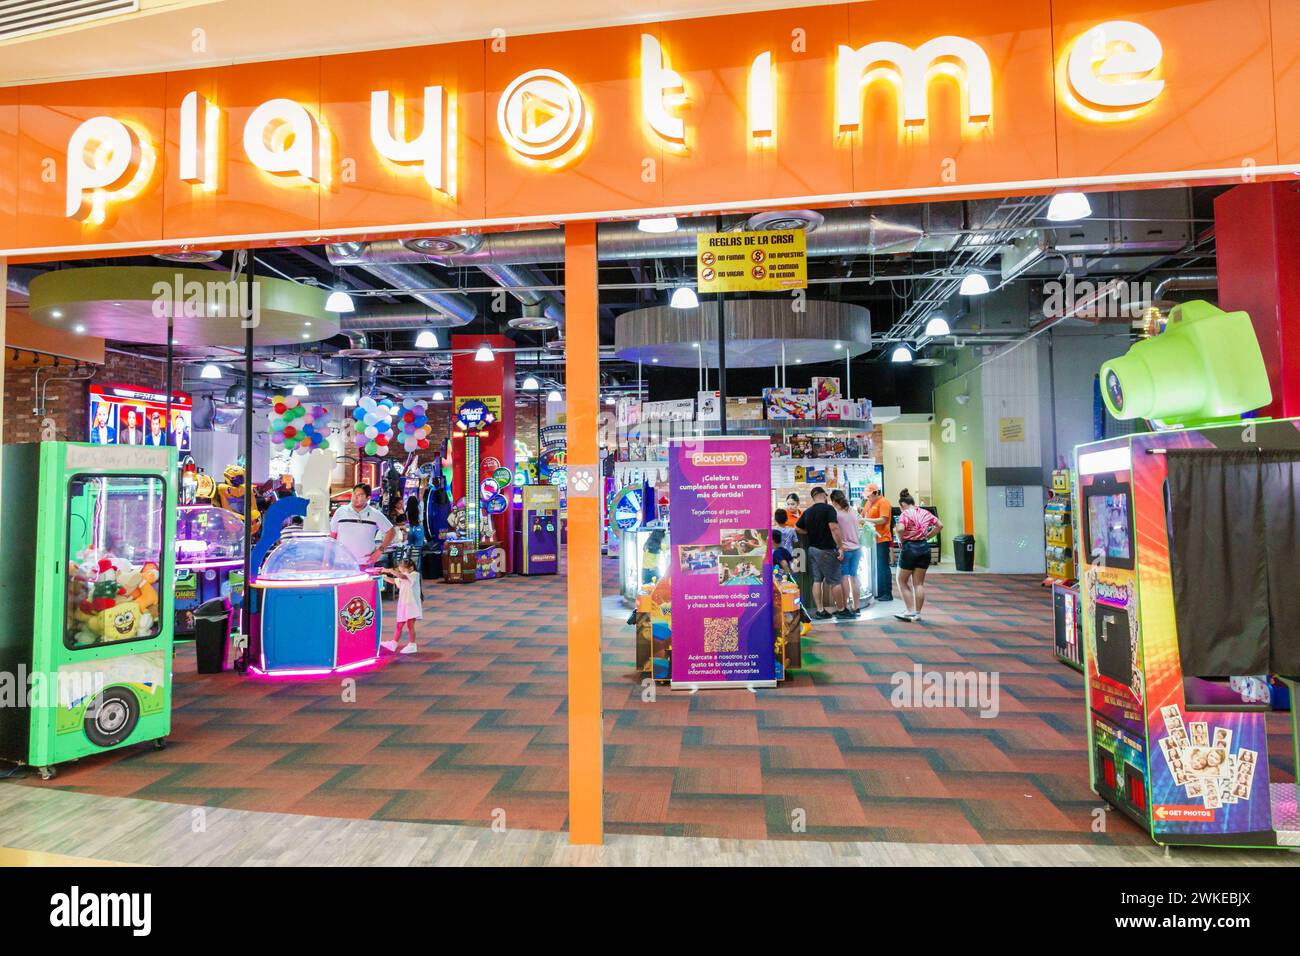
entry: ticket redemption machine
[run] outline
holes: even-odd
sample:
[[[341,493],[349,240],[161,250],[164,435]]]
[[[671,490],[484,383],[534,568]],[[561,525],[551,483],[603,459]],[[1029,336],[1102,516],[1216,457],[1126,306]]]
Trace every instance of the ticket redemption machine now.
[[[521,497],[520,521],[515,533],[515,571],[521,575],[555,574],[559,571],[560,521],[561,496],[559,487],[554,485],[523,485],[518,491]]]
[[[31,507],[10,508],[0,522],[0,588],[6,612],[0,618],[0,670],[15,676],[16,699],[0,705],[0,758],[36,767],[47,780],[59,763],[148,741],[160,748],[171,727],[173,628],[171,590],[176,503],[176,452],[174,448],[45,442],[4,446],[3,473],[6,488],[29,490]]]
[[[1076,448],[1078,539],[1074,550],[1079,570],[1091,784],[1100,797],[1138,822],[1161,845],[1300,846],[1296,783],[1270,782],[1267,720],[1300,670],[1300,598],[1294,584],[1294,552],[1300,548],[1300,421],[1240,420],[1197,426],[1195,420],[1223,419],[1269,401],[1263,364],[1247,318],[1232,334],[1206,339],[1205,348],[1183,349],[1175,367],[1162,367],[1152,351],[1169,332],[1139,343],[1126,356],[1102,366],[1103,398],[1116,418],[1149,418],[1166,429],[1087,444]],[[1290,747],[1295,750],[1297,728],[1292,710]]]
[[[506,503],[493,478],[481,480],[480,439],[497,419],[484,403],[472,400],[461,404],[454,423],[456,433],[464,437],[465,485],[466,490],[463,526],[445,539],[443,554],[443,579],[450,583],[466,583],[499,577],[506,572],[504,546],[492,541],[493,530],[490,520],[484,513],[486,504],[499,497],[501,510]]]

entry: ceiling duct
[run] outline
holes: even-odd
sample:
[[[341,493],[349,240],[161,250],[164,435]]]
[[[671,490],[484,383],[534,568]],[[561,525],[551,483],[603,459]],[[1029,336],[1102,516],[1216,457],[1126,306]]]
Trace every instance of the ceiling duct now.
[[[357,265],[394,289],[400,290],[440,314],[436,316],[427,316],[423,324],[435,328],[456,328],[467,324],[477,317],[477,307],[472,299],[462,293],[450,290],[447,284],[437,279],[421,268],[395,263],[372,261],[358,261],[351,264]],[[368,244],[355,242],[328,246],[331,261],[334,265],[334,250],[340,250],[340,255],[365,258],[362,247]],[[351,326],[355,328],[377,328],[374,326]]]
[[[519,317],[508,320],[508,325],[513,329],[521,331],[545,331],[557,328],[557,321],[544,313],[543,308],[540,304],[534,305],[525,304],[523,308],[523,314]]]
[[[822,223],[808,233],[807,249],[810,256],[936,252],[951,250],[964,224],[962,203],[944,203],[834,209],[825,211]],[[433,264],[452,266],[513,265],[562,262],[564,258],[564,235],[562,229],[487,233],[473,251],[432,254],[423,251],[432,240],[384,240],[327,245],[328,258],[332,265],[369,267],[378,264]],[[696,234],[715,230],[719,220],[714,217],[681,218],[675,233],[643,233],[635,220],[605,223],[598,227],[598,258],[603,261],[696,256]],[[801,218],[806,214],[797,210],[762,214],[767,225],[782,218]],[[722,228],[754,222],[756,217],[722,217]]]
[[[536,291],[533,287],[551,284],[544,275],[532,267],[524,265],[480,264],[479,270],[520,301],[525,308],[525,318],[529,319],[528,308],[537,309],[538,317],[530,319],[533,324],[525,326],[513,320],[509,323],[512,328],[554,328],[564,323],[564,309],[557,294]],[[546,324],[536,324],[544,318]]]

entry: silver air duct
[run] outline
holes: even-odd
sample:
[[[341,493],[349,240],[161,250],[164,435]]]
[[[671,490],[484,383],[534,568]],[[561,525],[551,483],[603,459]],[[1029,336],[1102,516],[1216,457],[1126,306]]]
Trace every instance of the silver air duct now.
[[[426,317],[424,324],[431,327],[454,328],[467,324],[477,317],[477,308],[472,299],[461,293],[453,291],[436,291],[450,287],[422,269],[398,263],[376,261],[358,262],[354,263],[393,288],[401,290],[409,289],[432,290],[405,293],[440,314]],[[340,255],[353,257],[363,255],[364,243],[344,243],[329,246],[331,262],[337,249]]]
[[[830,209],[825,212],[823,222],[807,234],[808,255],[818,256],[946,251],[954,245],[965,222],[961,203],[931,205],[915,204],[869,208]],[[336,266],[354,265],[369,269],[372,265],[433,263],[445,266],[512,265],[561,262],[564,257],[564,235],[562,229],[493,233],[484,235],[476,245],[471,242],[465,250],[436,255],[421,251],[421,240],[383,240],[365,243],[346,243],[327,246],[329,262]],[[598,258],[605,261],[696,256],[696,233],[713,231],[718,223],[714,217],[680,219],[677,231],[663,234],[640,232],[636,221],[605,223],[598,227]],[[724,218],[722,228],[742,227],[749,221],[742,217]]]

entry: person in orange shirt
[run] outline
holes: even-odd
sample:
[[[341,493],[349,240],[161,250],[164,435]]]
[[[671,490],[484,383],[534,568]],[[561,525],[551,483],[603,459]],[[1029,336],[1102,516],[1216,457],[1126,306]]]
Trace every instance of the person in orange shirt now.
[[[875,582],[876,600],[883,602],[892,601],[892,576],[890,566],[890,550],[892,543],[892,505],[882,494],[879,485],[873,483],[866,486],[867,497],[864,501],[862,513],[865,521],[874,527],[876,554]]]
[[[786,527],[794,529],[798,519],[802,513],[800,506],[800,499],[797,493],[790,493],[786,499],[785,510],[787,514],[787,520]]]

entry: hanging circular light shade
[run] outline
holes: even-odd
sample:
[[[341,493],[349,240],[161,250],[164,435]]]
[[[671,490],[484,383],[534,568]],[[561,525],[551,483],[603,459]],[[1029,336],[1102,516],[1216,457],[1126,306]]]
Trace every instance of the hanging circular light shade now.
[[[806,299],[802,311],[794,311],[789,295],[769,299],[727,300],[726,360],[728,368],[771,367],[780,362],[783,348],[787,364],[839,361],[871,350],[870,310],[848,303]],[[700,364],[717,367],[717,302],[702,302],[697,309],[675,309],[665,305],[629,311],[617,317],[615,328],[615,355],[626,361],[695,368]]]
[[[247,308],[244,282],[231,283],[226,273],[214,270],[148,266],[65,268],[32,278],[29,290],[29,315],[36,323],[65,330],[81,324],[88,335],[134,343],[166,345],[168,317],[172,317],[175,339],[191,347],[242,347],[246,336],[242,318]],[[325,311],[326,290],[282,279],[258,276],[255,281],[256,344],[261,345],[286,345],[327,339],[339,333],[338,315]]]

